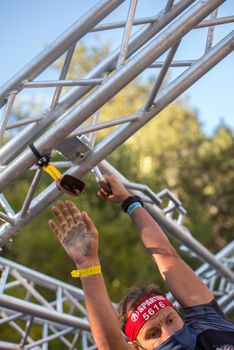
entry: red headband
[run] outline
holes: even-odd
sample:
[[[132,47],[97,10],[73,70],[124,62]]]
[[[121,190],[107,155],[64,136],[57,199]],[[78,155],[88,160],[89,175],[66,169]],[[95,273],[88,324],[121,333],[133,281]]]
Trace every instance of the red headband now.
[[[169,306],[173,307],[173,306],[164,294],[155,294],[142,300],[134,309],[129,316],[126,323],[125,328],[125,333],[128,338],[133,342],[136,338],[140,330],[147,320],[151,318],[153,316],[159,311],[165,307]]]

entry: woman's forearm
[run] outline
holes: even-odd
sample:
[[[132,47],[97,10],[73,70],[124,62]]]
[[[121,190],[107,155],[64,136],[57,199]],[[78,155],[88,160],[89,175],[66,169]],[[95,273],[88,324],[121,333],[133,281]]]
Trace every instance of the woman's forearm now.
[[[113,307],[106,289],[105,283],[102,274],[96,274],[81,279],[82,284],[85,296],[85,303],[92,334],[97,345],[98,349],[107,350],[128,350],[129,347],[122,335],[118,322],[115,311]]]
[[[144,208],[138,206],[133,212],[130,217],[139,234],[141,239],[147,250],[149,250],[152,255],[157,254],[161,254],[165,255],[170,254],[174,255],[176,252],[174,248],[171,244],[164,232],[163,232],[159,226],[155,221],[148,213]]]

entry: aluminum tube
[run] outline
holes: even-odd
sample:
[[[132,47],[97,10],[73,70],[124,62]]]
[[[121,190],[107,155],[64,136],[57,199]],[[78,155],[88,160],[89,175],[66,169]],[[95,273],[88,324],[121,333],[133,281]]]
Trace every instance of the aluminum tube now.
[[[78,302],[76,298],[69,293],[67,289],[64,289],[63,291],[64,295],[68,298],[67,299],[71,301],[73,306],[75,306],[77,309],[78,310],[85,316],[87,316],[87,312],[85,308]]]
[[[22,347],[19,345],[13,343],[2,341],[0,341],[0,349],[3,350],[22,350]]]
[[[219,304],[221,308],[222,306],[222,309],[227,306],[230,302],[233,302],[234,298],[234,291],[231,292],[231,293],[227,295],[222,295],[224,296],[219,299]]]
[[[67,52],[64,62],[59,78],[59,80],[64,80],[66,77],[68,70],[70,66],[71,62],[75,49],[76,45],[73,45]],[[51,104],[51,109],[55,109],[54,108],[58,101],[61,93],[62,91],[62,87],[60,86],[58,87],[57,87],[53,96]]]
[[[209,26],[207,37],[206,45],[205,50],[205,52],[209,50],[212,46],[213,45],[214,33],[215,26]],[[216,9],[211,15],[211,20],[212,20],[216,19],[218,11],[218,9]]]
[[[201,0],[191,8],[176,21],[174,22],[163,32],[135,57],[134,57],[111,77],[107,80],[96,90],[91,94],[62,120],[56,124],[53,128],[49,129],[44,135],[39,138],[35,145],[41,154],[47,154],[61,140],[67,136],[97,110],[101,107],[125,86],[129,83],[147,67],[152,64],[155,59],[160,56],[183,37],[186,33],[224,1],[225,0]],[[15,179],[32,166],[35,161],[35,156],[30,149],[28,149],[11,163],[0,175],[0,191],[12,183]],[[137,121],[134,125],[139,123]]]
[[[95,28],[90,31],[92,32],[96,32],[103,31],[107,30],[114,29],[122,28],[126,26],[126,21],[118,21],[120,22],[107,23],[96,26]],[[148,17],[136,19],[133,22],[133,26],[135,25],[139,25],[151,23],[156,21],[158,17],[159,16],[151,16],[153,17]]]
[[[139,119],[139,115],[133,115],[135,114],[120,118],[119,118],[109,121],[103,122],[84,128],[78,129],[70,134],[69,133],[68,138],[71,137],[77,136],[100,130],[111,127],[113,126],[122,124]]]
[[[63,312],[63,302],[62,295],[63,293],[61,288],[60,286],[57,290],[56,295],[56,310],[59,312]]]
[[[129,10],[125,27],[122,40],[119,57],[117,63],[117,68],[124,64],[127,54],[129,38],[131,33],[132,24],[134,19],[137,3],[138,0],[131,0]]]
[[[216,254],[216,258],[221,261],[225,257],[233,256],[234,254],[234,240],[227,245],[219,252]],[[210,268],[208,264],[205,264],[201,266],[201,267],[197,269],[197,274],[200,275],[204,274]]]
[[[170,49],[168,54],[163,65],[161,70],[153,87],[150,95],[144,107],[144,111],[148,110],[152,105],[154,100],[155,99],[158,92],[167,73],[171,63],[179,46],[180,42],[178,42]]]
[[[9,267],[6,267],[2,272],[0,279],[0,294],[2,294],[5,288],[5,287],[8,277],[10,269]],[[1,320],[0,322],[1,324]]]
[[[31,185],[24,202],[21,211],[21,215],[22,217],[26,215],[27,212],[34,195],[37,188],[39,184],[43,171],[43,169],[42,168],[38,168],[36,172]]]
[[[160,205],[162,201],[158,196],[158,194],[155,194],[147,185],[135,183],[131,182],[132,183],[127,182],[129,183],[126,182],[126,185],[127,189],[131,190],[142,191],[140,192],[144,195],[142,197],[143,201],[147,202],[147,201],[152,203],[153,201],[154,203],[155,204]]]
[[[227,315],[233,311],[234,309],[234,301],[232,301],[234,300],[230,301],[228,305],[223,308],[223,312]],[[233,296],[232,297],[233,299]]]
[[[1,219],[13,225],[14,225],[14,218],[9,217],[8,215],[0,211],[0,219]]]
[[[38,116],[40,117],[33,118],[29,118],[18,121],[7,126],[6,130],[10,130],[11,129],[16,128],[29,124],[37,122],[43,118],[42,116]]]
[[[166,5],[165,10],[166,12],[170,10],[173,5],[174,0],[168,0]]]
[[[82,17],[77,21],[60,36],[20,71],[11,79],[4,85],[0,89],[0,108],[5,102],[5,98],[11,91],[19,88],[21,83],[25,80],[33,80],[37,76],[67,50],[78,41],[98,23],[102,20],[125,0],[101,0],[91,9]]]
[[[65,314],[50,310],[42,306],[22,300],[16,298],[8,295],[0,295],[0,305],[5,308],[12,310],[21,312],[25,314],[30,315],[57,323],[67,326],[70,326],[84,330],[90,331],[89,323],[85,320],[78,317]]]
[[[217,272],[223,276],[227,277],[230,281],[234,282],[234,273],[230,269],[226,267],[207,249],[191,235],[189,235],[187,231],[181,226],[176,225],[173,220],[169,218],[164,216],[162,212],[156,205],[151,205],[145,202],[145,207],[146,209],[160,226],[174,238],[180,242],[184,244],[194,252],[203,260],[212,266]],[[113,173],[113,167],[106,161],[101,163],[101,168],[109,173]],[[124,184],[128,180],[121,174],[121,180],[124,178]],[[119,173],[115,169],[114,173],[119,177]],[[139,195],[139,191],[131,191],[135,194]]]
[[[183,60],[179,61],[172,61],[170,65],[170,67],[189,67],[195,62],[197,61],[195,60]],[[160,61],[156,62],[152,64],[151,64],[149,68],[160,68],[164,65],[164,61]]]
[[[96,130],[94,130],[90,132],[88,136],[88,143],[91,149],[93,149],[93,148],[95,144],[96,136],[96,132],[93,132]],[[91,125],[89,126],[96,126],[98,122],[100,115],[100,110],[99,110],[95,112],[92,118]]]
[[[11,321],[19,319],[23,317],[24,315],[21,313],[16,313],[18,314],[14,314],[10,316],[6,317],[5,318],[0,320],[0,326],[4,325],[2,324],[10,323]]]
[[[12,272],[12,276],[16,279],[20,281],[20,283],[35,299],[36,300],[43,306],[45,306],[47,309],[54,310],[52,306],[47,301],[31,284],[29,284],[25,278],[23,278],[17,270],[13,270]]]
[[[20,345],[21,343],[22,348],[24,348],[24,346],[27,342],[29,334],[30,329],[33,323],[33,317],[31,317],[28,321],[27,319],[26,325],[25,334],[22,339]]]
[[[77,86],[98,85],[102,83],[103,79],[101,78],[99,79],[89,79],[71,80],[67,80],[47,81],[36,81],[24,83],[24,88],[44,88],[46,87],[51,88],[49,87]]]
[[[14,216],[15,214],[15,213],[6,199],[2,193],[0,193],[0,203],[2,207],[8,215]]]
[[[234,16],[227,16],[229,17],[216,18],[218,19],[210,20],[212,19],[203,21],[196,26],[195,29],[206,27],[213,25],[218,25],[230,23],[234,22]]]
[[[31,125],[27,127],[0,149],[0,164],[3,164],[9,161],[14,156],[19,153],[20,149],[31,142],[35,136],[40,134],[45,129],[55,120],[89,91],[93,87],[78,87],[61,98],[60,105],[52,111],[45,111],[45,118],[36,125]],[[160,12],[157,22],[150,25],[136,33],[130,41],[127,54],[127,58],[142,46],[171,21],[177,17],[181,13],[195,1],[193,0],[182,0],[172,10],[165,14],[164,11]],[[87,74],[86,78],[99,78],[104,72],[113,70],[117,61],[119,53],[119,50],[115,50],[109,57],[95,67]]]
[[[7,127],[8,119],[10,115],[11,111],[16,95],[17,91],[13,92],[9,95],[4,113],[0,122],[0,147],[1,147],[5,131],[6,127]]]
[[[69,173],[75,176],[81,177],[102,161],[107,156],[151,119],[189,87],[232,51],[234,43],[234,32],[232,32],[210,50],[191,67],[183,73],[163,90],[158,96],[156,106],[149,111],[145,115],[140,121],[136,121],[133,123],[129,123],[129,126],[119,127],[117,131],[113,133],[98,145],[94,151],[78,166],[72,167]],[[28,215],[23,219],[16,218],[17,224],[13,227],[7,223],[0,228],[0,246],[2,246],[13,236],[45,208],[59,198],[61,194],[56,188],[55,184],[52,184],[33,201]]]

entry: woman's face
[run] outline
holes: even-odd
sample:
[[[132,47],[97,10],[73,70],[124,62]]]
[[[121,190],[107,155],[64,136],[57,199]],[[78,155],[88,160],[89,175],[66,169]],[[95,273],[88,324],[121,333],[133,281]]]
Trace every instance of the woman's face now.
[[[141,349],[142,348],[148,350],[153,350],[164,342],[183,327],[184,323],[182,319],[178,313],[171,307],[166,307],[158,311],[156,315],[150,318],[142,327],[139,332],[136,340]]]

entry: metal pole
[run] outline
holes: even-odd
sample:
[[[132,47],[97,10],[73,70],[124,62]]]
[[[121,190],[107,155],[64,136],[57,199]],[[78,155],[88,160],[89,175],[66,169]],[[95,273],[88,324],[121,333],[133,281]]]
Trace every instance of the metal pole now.
[[[146,111],[152,106],[154,99],[155,99],[158,92],[167,73],[171,63],[179,46],[180,42],[179,42],[173,46],[170,50],[164,63],[157,79],[154,85],[151,93],[145,105],[143,110]]]
[[[195,60],[182,60],[178,61],[172,61],[170,65],[170,67],[189,67],[195,62],[197,61]],[[164,61],[162,62],[163,61],[159,61],[155,62],[156,63],[151,64],[149,68],[160,68],[164,65]]]
[[[196,26],[195,29],[206,27],[213,25],[220,25],[234,22],[234,16],[227,16],[229,17],[224,17],[220,18],[207,20],[203,21]]]
[[[11,343],[3,341],[0,341],[0,349],[3,350],[22,350],[21,346],[19,345],[18,345]]]
[[[23,84],[25,88],[45,88],[56,87],[75,86],[83,86],[92,85],[92,86],[101,84],[103,80],[102,78],[98,79],[89,79],[71,80],[67,80],[47,81],[43,81],[27,82]]]
[[[77,130],[72,132],[68,137],[80,136],[81,135],[100,130],[111,127],[113,126],[122,124],[139,119],[140,115],[141,114],[135,114],[120,118],[119,118],[112,120],[92,125],[88,127],[77,129]]]
[[[7,222],[13,225],[14,225],[14,218],[9,217],[8,215],[2,212],[0,212],[0,219],[2,219],[2,220]]]
[[[49,310],[43,306],[32,303],[22,300],[16,298],[8,295],[0,295],[0,305],[5,308],[21,312],[25,314],[51,321],[57,323],[68,326],[70,326],[84,330],[90,331],[90,329],[88,321],[80,318],[79,317],[57,312],[58,311]]]
[[[208,30],[206,45],[205,51],[207,51],[212,47],[214,36],[214,31],[215,27],[214,26],[210,26]],[[211,15],[211,20],[212,20],[216,19],[218,11],[218,9],[216,9]]]
[[[29,207],[32,200],[37,187],[40,181],[42,173],[43,173],[43,169],[42,168],[38,168],[36,172],[34,177],[30,188],[23,204],[21,211],[21,215],[22,217],[26,215],[27,212]]]
[[[0,145],[1,147],[2,143],[5,131],[7,125],[8,119],[10,115],[13,104],[17,93],[17,91],[13,91],[15,92],[10,93],[8,98],[7,101],[6,107],[4,113],[0,122]]]
[[[68,51],[66,55],[66,56],[63,67],[60,74],[59,80],[61,80],[65,79],[73,56],[73,54],[75,50],[76,45],[73,45]],[[59,99],[62,89],[62,87],[57,87],[55,91],[54,95],[52,99],[51,105],[51,109],[53,110]]]
[[[1,192],[0,194],[0,203],[3,208],[8,215],[14,216],[15,214],[14,210],[12,209],[10,205],[7,201],[3,194]]]
[[[173,23],[152,42],[135,57],[134,57],[111,77],[102,84],[94,93],[89,95],[81,104],[68,114],[66,118],[56,124],[56,126],[47,131],[44,135],[39,138],[35,145],[41,154],[49,152],[59,141],[67,136],[77,127],[81,124],[98,109],[102,106],[119,91],[137,76],[157,58],[165,52],[192,28],[225,0],[219,0],[207,1],[202,0],[197,3],[184,14],[179,19]],[[26,170],[32,166],[35,161],[35,155],[28,149],[7,167],[0,175],[0,191],[10,184]],[[63,121],[66,121],[65,126]]]
[[[128,14],[124,32],[123,34],[122,43],[121,45],[119,57],[117,63],[117,68],[118,68],[124,64],[127,54],[128,45],[129,39],[131,32],[132,24],[133,22],[136,9],[137,3],[138,0],[131,0],[131,1]]]
[[[25,125],[33,123],[40,121],[43,117],[41,116],[40,116],[33,118],[29,118],[22,120],[20,120],[7,126],[6,129],[7,130],[8,130],[19,127]]]
[[[169,11],[173,5],[174,0],[168,0],[165,8],[165,12]]]

